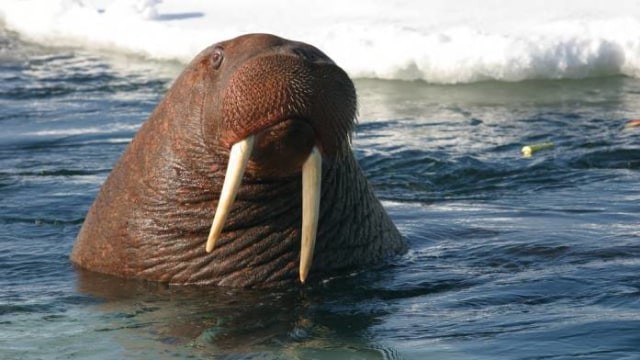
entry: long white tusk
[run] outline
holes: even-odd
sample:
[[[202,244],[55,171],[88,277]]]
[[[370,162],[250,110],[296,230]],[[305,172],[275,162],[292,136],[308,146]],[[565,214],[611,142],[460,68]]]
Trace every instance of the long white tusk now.
[[[302,177],[302,226],[301,245],[300,266],[299,271],[300,281],[304,283],[310,269],[312,263],[318,225],[321,190],[322,158],[318,149],[314,146],[309,156],[306,160],[303,166]]]
[[[207,241],[206,246],[206,252],[211,252],[214,248],[216,242],[222,231],[224,224],[237,193],[255,142],[255,137],[252,135],[234,144],[231,149],[226,173],[220,197]]]

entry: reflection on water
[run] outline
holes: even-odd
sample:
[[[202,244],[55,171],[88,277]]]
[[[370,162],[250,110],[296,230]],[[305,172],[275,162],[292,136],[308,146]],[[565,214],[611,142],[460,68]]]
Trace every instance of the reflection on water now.
[[[189,349],[201,355],[283,356],[294,358],[306,358],[313,357],[326,358],[356,355],[360,358],[394,358],[394,350],[380,347],[368,335],[370,327],[387,315],[386,311],[375,306],[380,300],[372,301],[370,292],[353,292],[363,279],[356,274],[340,279],[331,280],[310,287],[281,290],[261,290],[191,287],[172,287],[160,284],[120,279],[78,270],[77,286],[79,292],[101,300],[92,310],[100,312],[104,323],[94,331],[120,334],[116,337],[122,347],[135,349],[140,347],[140,341],[165,344],[177,349]]]

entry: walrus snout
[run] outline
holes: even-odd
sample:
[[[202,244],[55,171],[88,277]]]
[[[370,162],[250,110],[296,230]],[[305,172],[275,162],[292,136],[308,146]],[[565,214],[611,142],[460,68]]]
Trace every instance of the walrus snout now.
[[[223,124],[227,127],[222,142],[228,147],[250,135],[289,119],[301,119],[307,122],[315,133],[317,143],[324,155],[331,156],[348,147],[348,142],[355,125],[356,109],[356,100],[355,87],[345,72],[328,60],[310,61],[298,54],[303,48],[296,47],[285,54],[278,53],[260,56],[249,60],[236,70],[225,89],[222,112],[223,116]],[[322,59],[321,55],[312,55],[314,51],[306,49],[305,56]]]
[[[289,177],[300,173],[304,162],[308,157],[316,143],[314,130],[307,121],[300,119],[287,119],[257,133],[255,146],[247,168],[247,173],[251,176],[257,178],[278,178]]]

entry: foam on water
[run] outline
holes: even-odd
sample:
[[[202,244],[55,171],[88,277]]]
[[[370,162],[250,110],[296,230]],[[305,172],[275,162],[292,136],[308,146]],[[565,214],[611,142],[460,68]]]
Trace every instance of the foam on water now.
[[[354,1],[330,0],[301,2],[288,0],[257,2],[246,0],[219,2],[188,0],[2,0],[0,10],[5,26],[30,40],[50,45],[79,46],[140,53],[151,58],[189,61],[197,52],[214,42],[249,32],[268,32],[312,43],[325,51],[354,77],[372,77],[390,79],[421,79],[436,83],[463,83],[487,80],[516,81],[527,79],[579,78],[620,74],[640,78],[640,3],[632,0],[620,0],[613,2],[568,0],[561,2],[532,2],[503,0],[477,1],[420,0]]]
[[[79,128],[51,129],[40,130],[29,132],[23,135],[36,136],[68,136],[92,134],[99,134],[123,131],[128,131],[135,132],[141,126],[138,124],[133,125],[129,124],[114,124],[107,126],[102,126]]]

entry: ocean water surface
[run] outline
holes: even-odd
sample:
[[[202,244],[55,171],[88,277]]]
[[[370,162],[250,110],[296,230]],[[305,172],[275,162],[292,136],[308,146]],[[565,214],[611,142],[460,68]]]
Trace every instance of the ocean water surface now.
[[[73,269],[67,258],[85,214],[116,160],[181,68],[182,64],[108,52],[67,47],[50,48],[20,40],[15,33],[0,29],[0,319],[0,359],[206,358],[361,359],[558,359],[573,358],[636,359],[640,351],[640,128],[624,127],[628,120],[640,117],[640,79],[619,75],[570,79],[440,85],[419,81],[355,79],[359,98],[359,123],[353,143],[356,156],[390,215],[408,241],[411,251],[382,267],[344,275],[302,288],[268,291],[175,287],[106,277]],[[526,159],[519,154],[522,145],[552,141],[556,146]]]

